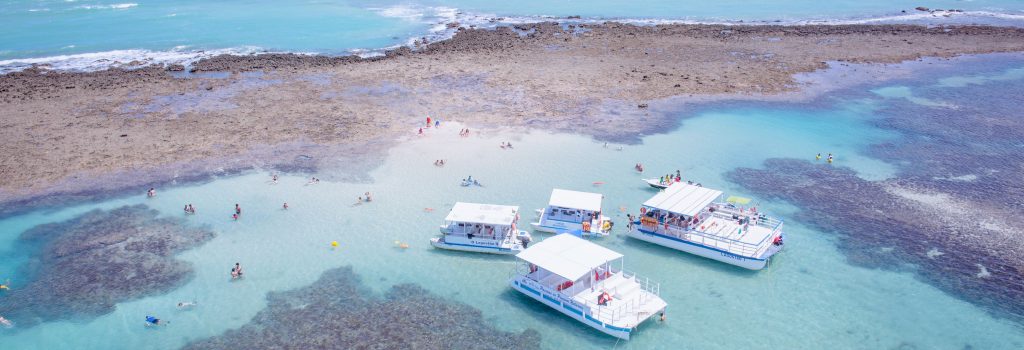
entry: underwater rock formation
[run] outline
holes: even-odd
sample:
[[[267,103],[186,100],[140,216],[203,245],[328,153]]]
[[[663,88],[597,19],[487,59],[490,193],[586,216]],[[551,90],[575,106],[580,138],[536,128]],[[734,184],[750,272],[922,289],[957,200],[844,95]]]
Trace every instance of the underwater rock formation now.
[[[1007,249],[988,239],[1001,235],[980,225],[969,216],[954,216],[921,204],[904,194],[912,191],[892,181],[873,182],[861,179],[850,169],[790,159],[771,159],[765,162],[765,169],[740,168],[728,173],[726,177],[766,198],[783,199],[803,209],[792,219],[803,224],[816,227],[823,231],[840,233],[840,247],[853,263],[874,268],[911,269],[927,281],[966,300],[980,305],[996,314],[1024,321],[1024,267],[1017,256],[1006,256]]]
[[[9,319],[17,321],[20,327],[32,326],[44,321],[93,317],[111,312],[117,303],[169,290],[187,281],[194,274],[189,263],[175,259],[174,254],[201,244],[213,238],[214,234],[209,230],[187,227],[178,219],[158,218],[158,212],[140,204],[107,211],[95,210],[63,222],[39,225],[23,233],[19,238],[24,247],[37,251],[17,274],[27,284],[15,287],[0,299],[0,313]]]
[[[536,349],[540,347],[540,336],[535,330],[528,330],[519,334],[500,331],[488,326],[479,311],[467,305],[448,301],[412,284],[396,285],[382,297],[376,296],[361,284],[350,266],[325,271],[318,281],[309,286],[292,291],[268,293],[268,307],[259,312],[250,322],[239,329],[227,331],[222,335],[191,343],[184,349],[446,349]]]

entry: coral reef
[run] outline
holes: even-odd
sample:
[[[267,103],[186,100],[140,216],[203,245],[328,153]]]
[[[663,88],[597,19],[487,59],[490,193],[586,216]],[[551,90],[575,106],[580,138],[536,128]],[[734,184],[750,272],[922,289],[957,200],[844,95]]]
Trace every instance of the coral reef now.
[[[29,249],[39,249],[18,273],[27,283],[13,289],[0,299],[0,314],[19,323],[23,327],[51,320],[95,317],[112,311],[116,303],[169,290],[187,281],[193,273],[190,264],[173,258],[175,253],[201,244],[213,238],[214,234],[209,230],[187,227],[178,219],[158,218],[158,212],[143,205],[133,205],[107,211],[95,210],[64,222],[39,225],[23,233],[18,239]]]
[[[499,331],[488,326],[479,311],[467,305],[452,302],[433,295],[419,287],[411,284],[396,285],[381,298],[360,285],[360,280],[349,266],[325,271],[318,281],[309,286],[295,290],[268,294],[268,307],[256,315],[251,322],[236,330],[228,331],[222,335],[191,343],[184,349],[510,349],[535,349],[540,347],[540,336],[536,331],[528,330],[520,334]]]

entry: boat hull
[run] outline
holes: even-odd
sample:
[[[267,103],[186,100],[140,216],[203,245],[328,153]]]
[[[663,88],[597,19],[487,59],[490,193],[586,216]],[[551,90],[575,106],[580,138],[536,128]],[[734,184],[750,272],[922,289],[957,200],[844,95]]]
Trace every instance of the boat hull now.
[[[613,326],[599,321],[567,302],[560,301],[559,295],[550,295],[539,289],[532,288],[518,278],[514,278],[509,282],[512,288],[566,315],[601,332],[623,340],[628,340],[633,329]]]
[[[431,238],[431,245],[436,248],[459,251],[506,255],[517,254],[523,250],[518,246],[510,247],[495,246],[480,244],[477,242],[447,242],[439,237]]]
[[[646,183],[650,186],[650,187],[658,189],[666,189],[668,186],[660,183],[659,180],[655,179],[641,179]]]
[[[765,254],[765,258],[761,259],[746,257],[717,249],[659,234],[644,232],[635,227],[628,231],[627,235],[633,238],[692,254],[748,269],[753,270],[761,270],[767,265],[768,261],[776,249],[769,250],[768,254]]]

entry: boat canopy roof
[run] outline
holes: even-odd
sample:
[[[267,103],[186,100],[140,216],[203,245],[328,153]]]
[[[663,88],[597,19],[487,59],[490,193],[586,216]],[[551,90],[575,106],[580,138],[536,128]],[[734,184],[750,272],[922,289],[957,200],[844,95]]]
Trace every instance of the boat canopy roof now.
[[[644,206],[667,211],[673,213],[692,217],[698,213],[723,194],[721,191],[706,188],[679,182],[671,185],[650,199],[643,203]]]
[[[493,225],[500,225],[509,226],[516,218],[519,206],[510,206],[459,202],[458,202],[457,201],[445,220],[448,221],[474,223]]]
[[[549,203],[550,206],[591,211],[600,211],[603,198],[603,195],[596,193],[583,192],[559,189],[553,189]]]
[[[517,254],[517,257],[566,279],[574,281],[586,275],[594,269],[608,262],[621,258],[621,254],[596,244],[570,234],[564,233],[545,239],[538,243],[532,244],[525,250]]]

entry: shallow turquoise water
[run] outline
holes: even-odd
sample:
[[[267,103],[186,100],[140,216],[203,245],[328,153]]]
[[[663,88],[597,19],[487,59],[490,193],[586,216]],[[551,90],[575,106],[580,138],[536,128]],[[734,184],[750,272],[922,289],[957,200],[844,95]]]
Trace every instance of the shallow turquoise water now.
[[[141,61],[186,63],[218,53],[246,53],[264,51],[311,52],[344,55],[355,50],[374,50],[409,43],[411,39],[425,36],[438,39],[452,33],[443,24],[457,21],[463,25],[492,26],[498,24],[542,21],[544,16],[582,16],[587,19],[622,19],[656,23],[661,20],[711,21],[749,21],[797,23],[812,21],[877,21],[929,23],[989,23],[1005,25],[1024,25],[1024,3],[1013,0],[978,0],[974,1],[934,0],[925,1],[909,0],[822,1],[792,0],[757,2],[734,0],[708,2],[692,0],[679,1],[663,0],[636,2],[604,0],[586,2],[533,0],[509,2],[465,0],[362,1],[358,0],[252,1],[241,2],[184,0],[164,1],[136,0],[7,0],[0,3],[0,73],[23,68],[32,63],[46,63],[60,69],[98,69],[119,62]],[[948,18],[912,10],[918,6],[968,11]],[[501,16],[496,23],[490,19]]]
[[[900,136],[874,127],[875,111],[893,99],[913,96],[914,85],[868,87],[855,97],[830,96],[818,104],[753,104],[712,106],[683,121],[678,130],[644,138],[642,145],[608,147],[582,136],[498,130],[460,139],[454,121],[391,149],[383,165],[371,172],[372,183],[323,183],[309,187],[301,176],[284,176],[278,185],[269,184],[269,172],[253,172],[204,184],[160,189],[157,198],[147,199],[142,193],[111,201],[0,220],[0,278],[19,279],[13,272],[25,257],[11,245],[22,231],[40,223],[64,220],[91,209],[143,203],[168,216],[179,216],[184,203],[194,203],[199,213],[187,220],[212,228],[218,236],[209,243],[179,255],[196,266],[196,277],[184,286],[164,294],[119,304],[115,312],[83,322],[50,322],[17,332],[0,330],[0,344],[15,349],[177,348],[189,341],[214,336],[244,324],[265,306],[266,292],[292,289],[312,283],[326,269],[350,264],[370,287],[382,291],[397,283],[412,282],[442,296],[474,306],[499,329],[517,331],[531,328],[540,331],[545,348],[613,347],[616,341],[511,292],[506,282],[512,258],[438,251],[428,244],[449,207],[457,201],[520,205],[524,219],[533,219],[532,209],[545,205],[552,187],[605,193],[605,208],[622,224],[621,206],[633,212],[652,194],[631,166],[642,161],[651,175],[681,170],[684,177],[733,194],[748,195],[721,176],[735,167],[758,167],[766,158],[785,157],[812,159],[816,152],[836,154],[836,166],[851,167],[867,180],[892,177],[895,167],[864,155],[867,146]],[[1024,331],[1019,324],[993,317],[981,309],[918,280],[912,274],[863,268],[849,265],[830,234],[809,229],[807,224],[788,220],[786,249],[766,271],[750,272],[625,238],[621,224],[611,236],[596,241],[624,254],[627,268],[661,283],[662,297],[669,303],[668,323],[646,323],[632,340],[617,345],[630,348],[890,348],[909,346],[923,349],[1012,348],[1024,343]],[[1014,69],[1000,73],[959,76],[949,74],[929,83],[968,87],[1020,78]],[[152,313],[173,323],[157,331],[142,326],[142,316]],[[756,200],[767,210],[784,216],[798,209],[784,203]],[[247,278],[231,284],[226,273],[235,261],[246,266]],[[457,184],[467,174],[479,179],[486,188],[463,188]],[[367,191],[374,193],[374,203],[353,206],[357,196]],[[235,202],[243,206],[245,217],[236,223],[229,218]],[[197,299],[199,308],[178,312],[176,302]],[[448,159],[449,165],[439,169],[430,163],[436,158]],[[499,142],[512,141],[516,150],[501,150]],[[396,248],[395,241],[409,243],[409,249]],[[332,251],[328,243],[337,240],[341,247]],[[292,209],[279,209],[286,200]]]

